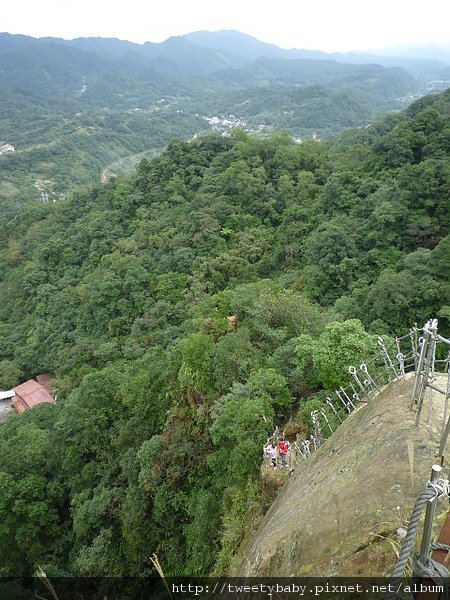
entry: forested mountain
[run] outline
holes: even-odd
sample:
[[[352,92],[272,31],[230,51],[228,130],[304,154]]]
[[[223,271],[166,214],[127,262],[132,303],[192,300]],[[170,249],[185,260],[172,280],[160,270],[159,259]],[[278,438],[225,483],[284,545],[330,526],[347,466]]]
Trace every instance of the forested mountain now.
[[[387,67],[398,67],[403,69],[412,76],[421,79],[440,76],[450,61],[450,55],[447,47],[438,47],[394,48],[381,52],[371,54],[366,52],[342,52],[328,53],[316,50],[294,49],[286,50],[271,44],[264,43],[251,36],[243,34],[237,31],[200,31],[182,36],[206,48],[224,53],[235,61],[237,66],[243,66],[260,58],[287,59],[329,60],[350,64],[375,64]]]
[[[171,38],[160,44],[148,42],[141,45],[115,39],[89,38],[80,38],[73,40],[64,40],[56,38],[43,38],[43,41],[50,41],[75,47],[104,56],[124,57],[128,54],[145,60],[158,59],[169,59],[186,63],[186,52],[204,60],[209,56],[211,60],[210,68],[238,68],[247,66],[260,58],[293,60],[300,59],[326,61],[351,64],[376,64],[386,67],[399,67],[408,72],[411,76],[423,79],[438,77],[450,62],[450,57],[447,47],[394,48],[381,52],[371,54],[366,52],[328,53],[316,50],[294,49],[287,50],[261,41],[253,37],[234,30],[224,30],[222,31],[198,31],[175,38]],[[200,67],[205,73],[205,65]]]
[[[415,94],[420,94],[420,84],[403,70],[370,64],[346,64],[327,55],[310,55],[302,51],[287,51],[236,32],[199,33],[166,40],[159,44],[148,42],[142,45],[115,39],[87,38],[69,40],[0,34],[0,142],[13,145],[15,153],[0,154],[0,201],[3,207],[38,199],[60,200],[79,184],[93,184],[119,164],[118,171],[127,169],[144,156],[154,156],[174,137],[186,140],[215,127],[225,133],[236,126],[262,136],[285,129],[297,138],[310,139],[314,130],[322,140],[348,128],[365,126],[382,113],[406,106]]]
[[[17,151],[0,156],[0,212],[8,210],[16,203],[39,200],[42,194],[48,194],[49,201],[63,198],[80,184],[99,181],[102,168],[125,156],[131,155],[137,159],[143,156],[152,156],[166,145],[175,137],[189,138],[203,130],[209,129],[207,122],[194,115],[190,116],[169,108],[154,113],[110,111],[97,112],[81,111],[69,114],[40,98],[36,99],[26,93],[5,91],[3,95],[2,111],[3,115],[2,126],[3,140],[13,144]],[[16,115],[25,112],[26,118],[18,123]]]
[[[378,78],[397,76],[399,88],[405,93],[413,86],[411,76],[429,79],[445,74],[450,62],[423,57],[371,55],[353,52],[328,54],[323,52],[304,50],[285,50],[236,31],[198,32],[168,39],[160,44],[148,42],[140,44],[115,39],[83,38],[68,40],[57,38],[36,38],[0,33],[0,87],[25,89],[46,93],[58,94],[64,91],[69,98],[85,84],[95,84],[106,75],[113,80],[133,81],[147,71],[161,93],[173,77],[184,80],[184,85],[193,78],[221,82],[224,78],[241,86],[267,85],[267,81],[279,83],[280,71],[285,85],[328,83],[337,84],[341,78],[357,77],[365,80],[375,73]],[[84,95],[78,99],[82,103],[89,103]],[[387,89],[386,99],[393,98]],[[410,74],[410,79],[405,74],[402,69]]]
[[[414,81],[403,69],[386,69],[378,65],[352,65],[326,60],[315,60],[297,59],[293,60],[260,58],[243,69],[226,69],[214,75],[219,79],[228,83],[238,83],[243,86],[248,87],[271,84],[296,85],[302,85],[321,84],[336,88],[353,83],[370,83],[375,87],[381,78],[385,86],[390,82],[389,88],[384,90],[385,98],[398,96],[408,90],[414,89]],[[394,85],[397,89],[392,89]]]
[[[170,38],[161,44],[146,43],[142,45],[116,40],[97,38],[84,38],[68,41],[56,38],[37,39],[0,33],[0,88],[28,90],[38,94],[66,95],[66,100],[75,101],[78,106],[89,106],[94,99],[88,94],[79,94],[83,85],[100,89],[106,77],[114,83],[121,80],[127,84],[146,77],[160,93],[165,93],[164,85],[177,84],[180,91],[187,91],[193,79],[198,83],[205,80],[219,84],[225,81],[245,88],[276,83],[292,86],[316,84],[330,84],[337,87],[351,80],[362,82],[375,79],[384,80],[397,79],[397,89],[392,90],[392,83],[384,92],[386,100],[391,100],[415,88],[414,79],[399,68],[394,70],[371,64],[356,65],[334,60],[324,54],[321,60],[305,58],[301,52],[284,50],[254,40],[253,52],[249,52],[243,42],[229,45],[229,49],[215,49],[213,40],[209,47],[195,42],[195,35]],[[237,32],[229,32],[232,36],[245,41],[249,37]],[[129,108],[135,107],[132,93],[129,98]],[[110,108],[115,107],[117,100],[111,99]],[[267,54],[266,47],[273,50]],[[218,33],[210,35],[212,40]]]
[[[149,557],[156,552],[166,574],[229,574],[245,535],[249,537],[271,498],[259,477],[261,446],[274,426],[291,419],[307,431],[311,407],[325,407],[324,397],[340,383],[346,365],[370,356],[375,334],[401,332],[412,323],[438,316],[444,336],[450,334],[449,210],[450,96],[448,92],[419,100],[408,109],[328,142],[295,143],[287,134],[258,139],[236,130],[229,137],[210,135],[188,142],[176,140],[155,160],[143,160],[132,175],[79,191],[55,204],[36,203],[10,210],[0,221],[0,386],[8,388],[43,371],[56,374],[58,404],[39,406],[0,425],[0,575],[29,574],[39,565],[49,575],[145,575],[153,572]],[[237,328],[229,326],[228,316],[237,317]]]

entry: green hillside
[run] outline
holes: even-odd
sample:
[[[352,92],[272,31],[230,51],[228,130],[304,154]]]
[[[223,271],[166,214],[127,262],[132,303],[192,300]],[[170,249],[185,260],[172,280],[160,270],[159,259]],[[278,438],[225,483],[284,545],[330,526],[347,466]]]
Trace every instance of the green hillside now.
[[[420,100],[404,113],[391,116],[329,142],[295,144],[287,134],[259,140],[236,131],[232,136],[209,135],[188,143],[176,140],[155,160],[143,160],[132,176],[78,191],[57,203],[34,203],[12,210],[0,222],[0,387],[7,388],[44,371],[56,374],[58,404],[41,406],[0,425],[0,575],[32,574],[38,564],[49,575],[142,575],[154,573],[149,557],[156,552],[166,574],[228,574],[245,536],[250,535],[268,504],[260,479],[261,446],[274,426],[292,416],[305,427],[311,406],[322,406],[325,389],[335,386],[347,361],[366,359],[375,343],[374,333],[395,333],[432,315],[439,318],[443,335],[450,334],[449,210],[450,92]],[[237,316],[237,331],[232,330],[226,317]]]
[[[102,169],[118,159],[144,152],[159,150],[166,146],[173,137],[189,138],[210,127],[205,121],[194,115],[190,116],[171,108],[152,111],[136,111],[104,110],[100,112],[79,111],[72,113],[57,111],[44,103],[36,103],[28,96],[11,92],[4,95],[8,104],[2,123],[3,138],[15,147],[16,152],[0,155],[0,210],[16,202],[35,201],[41,198],[41,189],[35,181],[47,181],[43,189],[48,193],[50,200],[59,200],[80,185],[90,184],[99,181]],[[24,120],[18,123],[15,115],[18,103],[24,115]]]

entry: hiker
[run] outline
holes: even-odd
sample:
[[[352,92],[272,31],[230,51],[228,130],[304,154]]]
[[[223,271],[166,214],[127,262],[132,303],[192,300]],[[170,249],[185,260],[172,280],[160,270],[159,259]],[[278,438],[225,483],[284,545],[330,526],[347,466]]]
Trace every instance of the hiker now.
[[[277,448],[275,444],[273,442],[272,444],[268,446],[268,452],[271,459],[273,468],[275,469],[277,468],[277,464],[276,460],[277,456]]]
[[[289,450],[289,444],[283,437],[278,443],[278,450],[280,455],[281,461],[281,468],[286,467],[288,466],[286,461],[286,457]]]
[[[306,458],[307,457],[311,454],[310,445],[310,441],[306,439],[302,442],[302,446],[304,450],[305,454]]]

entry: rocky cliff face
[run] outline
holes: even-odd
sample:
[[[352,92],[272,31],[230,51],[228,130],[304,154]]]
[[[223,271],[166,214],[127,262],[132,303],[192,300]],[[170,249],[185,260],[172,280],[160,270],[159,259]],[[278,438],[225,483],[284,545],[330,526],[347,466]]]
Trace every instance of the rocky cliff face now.
[[[416,498],[423,490],[430,475],[432,464],[438,461],[436,455],[442,423],[443,397],[435,392],[429,418],[426,405],[423,410],[420,425],[415,427],[415,412],[408,410],[414,374],[408,374],[406,378],[390,385],[368,403],[360,406],[319,450],[300,465],[283,488],[246,549],[238,574],[244,576],[371,576],[390,575],[396,560],[396,551],[402,542],[396,530],[406,528]],[[439,500],[438,512],[445,511],[448,503]],[[445,388],[444,378],[437,384]]]

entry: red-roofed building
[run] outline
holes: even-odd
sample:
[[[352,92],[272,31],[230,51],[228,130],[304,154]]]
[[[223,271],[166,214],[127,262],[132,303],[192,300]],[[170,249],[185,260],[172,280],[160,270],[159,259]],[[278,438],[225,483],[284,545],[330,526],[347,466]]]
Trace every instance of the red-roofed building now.
[[[13,404],[16,411],[19,414],[41,403],[53,403],[55,402],[53,398],[50,394],[41,384],[34,380],[30,380],[14,388],[15,396],[13,399]]]

